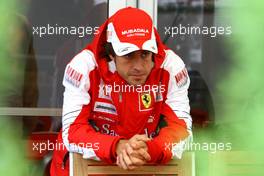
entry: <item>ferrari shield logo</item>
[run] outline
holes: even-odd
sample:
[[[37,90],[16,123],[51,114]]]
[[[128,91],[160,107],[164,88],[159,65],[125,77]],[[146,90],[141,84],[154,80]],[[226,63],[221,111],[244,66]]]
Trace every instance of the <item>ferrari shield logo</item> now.
[[[152,99],[151,101],[151,95],[148,93],[145,94],[141,95],[141,100],[145,108],[149,108],[151,104]]]

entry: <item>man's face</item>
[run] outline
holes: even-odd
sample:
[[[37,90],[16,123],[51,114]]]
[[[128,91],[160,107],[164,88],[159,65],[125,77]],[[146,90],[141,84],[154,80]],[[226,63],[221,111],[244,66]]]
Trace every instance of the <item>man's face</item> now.
[[[115,61],[116,67],[118,73],[128,84],[133,85],[142,85],[146,82],[147,78],[150,73],[152,68],[153,68],[154,64],[152,60],[152,52],[144,50],[140,50],[138,51],[132,52],[126,55],[122,56],[116,56],[114,57],[110,55],[110,58]]]

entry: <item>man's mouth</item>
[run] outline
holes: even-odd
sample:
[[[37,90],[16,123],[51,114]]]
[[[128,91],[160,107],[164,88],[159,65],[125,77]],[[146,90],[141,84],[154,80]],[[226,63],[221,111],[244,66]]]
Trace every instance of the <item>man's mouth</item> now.
[[[142,80],[144,77],[144,75],[131,75],[132,78],[137,81]]]
[[[137,77],[141,77],[145,75],[143,74],[131,74],[130,76]]]

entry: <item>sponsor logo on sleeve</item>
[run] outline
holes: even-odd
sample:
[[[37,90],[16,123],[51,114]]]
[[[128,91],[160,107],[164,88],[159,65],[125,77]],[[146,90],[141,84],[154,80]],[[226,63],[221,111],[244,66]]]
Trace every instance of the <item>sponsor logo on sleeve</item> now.
[[[188,73],[186,68],[183,69],[183,70],[178,73],[177,73],[175,77],[177,86],[180,87],[184,86],[187,82],[188,78],[187,80],[188,76]]]
[[[69,66],[66,71],[65,78],[66,81],[72,85],[76,87],[79,87],[80,85],[81,80],[83,76],[84,75],[80,73],[71,67]]]

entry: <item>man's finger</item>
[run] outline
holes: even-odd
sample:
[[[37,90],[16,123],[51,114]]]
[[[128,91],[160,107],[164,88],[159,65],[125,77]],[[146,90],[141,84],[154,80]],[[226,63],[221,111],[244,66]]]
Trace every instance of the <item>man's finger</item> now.
[[[128,144],[129,142],[130,144],[133,148],[133,149],[137,149],[145,147],[145,148],[147,147],[146,142],[150,140],[150,138],[149,138],[145,135],[135,135],[130,139],[128,140]]]
[[[139,154],[137,154],[139,153],[135,151],[137,150],[135,150],[131,147],[129,143],[126,144],[126,148],[125,148],[127,153],[131,159],[132,156],[141,160],[145,160],[144,157]]]
[[[145,134],[143,135],[139,135],[137,134],[135,135],[130,139],[134,140],[147,142],[148,141],[152,139],[148,138]]]
[[[125,144],[126,148],[125,148],[129,156],[130,155],[132,154],[134,150],[133,149],[129,143],[127,143]]]
[[[137,150],[137,153],[141,156],[147,161],[150,161],[151,159],[150,155],[149,154],[145,149],[141,148],[142,149]]]
[[[143,160],[149,161],[151,158],[148,152],[147,153],[147,148],[143,148],[135,149],[131,147],[130,143],[127,143],[126,146],[126,148],[125,148],[128,154],[129,155],[140,159]]]
[[[125,163],[121,152],[119,155],[119,159],[121,168],[124,168],[122,169],[127,170],[128,169]]]
[[[132,147],[132,148],[136,150],[140,148],[147,148],[147,144],[145,142],[141,141],[131,140],[133,141],[129,141],[129,143]]]
[[[143,160],[136,157],[132,157],[134,156],[130,157],[132,161],[134,167],[135,166],[140,166],[145,164],[147,162]]]
[[[143,159],[140,158],[142,158],[140,155],[136,155],[140,157],[134,157],[131,155],[128,155],[127,151],[123,151],[122,155],[124,159],[124,161],[125,161],[128,168],[129,169],[131,170],[136,168],[136,166],[140,166],[146,163],[146,161],[144,161],[144,157]],[[132,155],[133,153],[134,153],[133,151]],[[130,163],[131,161],[131,165]]]
[[[116,163],[118,166],[120,165],[119,156],[117,156]]]
[[[127,167],[127,168],[131,170],[135,168],[133,165],[133,163],[130,158],[128,154],[127,155],[126,150],[123,150],[122,153],[123,158],[125,163]]]
[[[132,166],[132,162],[127,154],[125,150],[123,150],[122,153],[122,155],[127,167],[129,167],[131,164]]]

